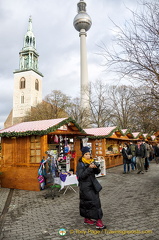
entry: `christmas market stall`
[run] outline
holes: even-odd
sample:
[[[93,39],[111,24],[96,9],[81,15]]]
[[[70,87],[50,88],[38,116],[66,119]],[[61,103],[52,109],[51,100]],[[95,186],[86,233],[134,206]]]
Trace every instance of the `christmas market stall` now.
[[[122,143],[126,141],[128,142],[130,139],[129,137],[122,132],[119,128],[115,126],[116,127],[112,127],[96,128],[84,129],[87,134],[89,135],[88,140],[89,138],[88,143],[89,143],[92,149],[92,154],[94,158],[98,158],[100,156],[104,157],[105,161],[106,168],[108,168],[116,166],[123,164],[123,162],[121,154],[121,149]],[[127,135],[129,133],[125,131]]]
[[[49,152],[49,156],[53,156],[58,163],[58,170],[70,172],[70,174],[74,174],[76,170],[77,161],[81,154],[80,150],[81,148],[79,136],[85,136],[87,135],[83,129],[71,118],[62,118],[58,119],[55,119],[36,121],[19,123],[8,128],[1,130],[0,133],[2,149],[1,164],[1,171],[3,172],[3,176],[1,182],[2,187],[9,188],[38,191],[40,190],[39,183],[37,180],[39,166],[41,161],[45,161]]]
[[[105,161],[106,168],[109,168],[124,164],[123,163],[123,159],[121,153],[124,143],[135,142],[139,139],[145,139],[145,138],[141,132],[136,132],[132,133],[131,130],[127,129],[120,129],[119,127],[114,126],[114,127],[93,128],[88,129],[84,129],[87,134],[88,142],[89,143],[92,150],[92,153],[93,157],[98,159],[100,156],[104,157]]]

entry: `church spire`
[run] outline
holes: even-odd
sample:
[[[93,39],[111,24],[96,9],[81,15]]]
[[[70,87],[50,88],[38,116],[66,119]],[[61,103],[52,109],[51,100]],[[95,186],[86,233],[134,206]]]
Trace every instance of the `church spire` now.
[[[32,20],[31,15],[29,19],[28,32],[31,31],[32,33]]]
[[[28,29],[26,34],[24,38],[24,45],[23,49],[30,47],[35,49],[36,51],[36,40],[32,30],[32,20],[31,15],[29,19]]]
[[[36,50],[36,39],[32,30],[32,19],[30,15],[29,20],[29,22],[27,32],[24,37],[24,40],[23,47],[20,53],[19,54],[20,58],[19,65],[19,70],[14,71],[16,72],[23,71],[32,70],[36,72],[42,76],[42,75],[38,70],[38,58],[39,56]]]

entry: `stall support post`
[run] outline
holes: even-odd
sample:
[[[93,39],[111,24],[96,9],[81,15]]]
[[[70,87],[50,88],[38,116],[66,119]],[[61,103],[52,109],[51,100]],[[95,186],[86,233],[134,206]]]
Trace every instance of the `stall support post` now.
[[[77,166],[79,157],[81,157],[80,143],[80,139],[76,139],[74,144],[74,148],[76,153],[76,155],[74,159],[74,173],[76,173]]]
[[[27,138],[26,149],[30,149],[29,150],[31,149],[30,137],[28,136]],[[27,152],[26,160],[28,167],[30,163],[30,152],[31,151],[27,151]]]
[[[89,141],[92,145],[92,157],[95,158],[96,156],[95,143],[95,141],[91,139]]]
[[[102,150],[102,154],[105,158],[106,152],[106,139],[104,139],[106,138],[102,139],[102,147],[103,145]]]

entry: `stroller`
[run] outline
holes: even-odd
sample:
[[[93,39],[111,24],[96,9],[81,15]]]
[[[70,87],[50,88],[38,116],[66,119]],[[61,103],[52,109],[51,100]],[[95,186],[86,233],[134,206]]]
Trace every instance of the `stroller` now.
[[[49,196],[50,197],[53,199],[56,197],[54,196],[60,197],[59,192],[59,191],[61,187],[60,185],[56,184],[54,184],[54,178],[52,174],[51,173],[47,173],[46,180],[46,191],[47,191],[45,195],[44,196],[46,200]]]

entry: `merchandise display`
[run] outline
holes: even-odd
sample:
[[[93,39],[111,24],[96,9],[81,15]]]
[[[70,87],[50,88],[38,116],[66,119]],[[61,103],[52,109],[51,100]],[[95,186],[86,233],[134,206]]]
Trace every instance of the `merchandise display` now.
[[[71,169],[71,160],[75,159],[76,154],[74,150],[74,139],[72,138],[68,138],[67,136],[57,135],[50,135],[48,138],[48,146],[49,150],[44,153],[48,156],[42,158],[39,168],[38,173],[38,182],[39,180],[41,191],[45,188],[51,189],[50,188],[50,186],[55,186],[53,185],[58,184],[62,187],[60,188],[63,189],[65,185],[68,186],[72,184],[78,184],[78,182],[76,176],[77,175],[73,175],[73,169]],[[71,185],[69,188],[73,189],[72,188]],[[57,178],[58,180],[59,183],[57,183]],[[73,191],[75,191],[74,188]],[[55,181],[56,178],[56,183]]]
[[[98,156],[97,159],[95,159],[96,164],[99,164],[100,166],[101,172],[97,175],[95,176],[98,177],[105,176],[106,175],[106,171],[105,160],[103,156]]]

